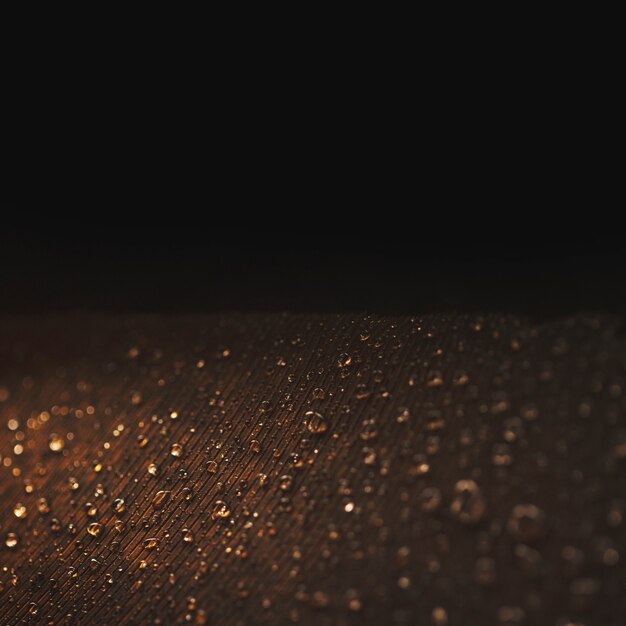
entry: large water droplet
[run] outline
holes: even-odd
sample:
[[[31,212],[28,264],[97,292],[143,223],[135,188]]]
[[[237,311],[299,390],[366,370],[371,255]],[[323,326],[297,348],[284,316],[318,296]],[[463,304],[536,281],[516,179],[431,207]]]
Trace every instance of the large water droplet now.
[[[450,508],[452,515],[462,523],[467,524],[471,524],[476,523],[482,519],[486,509],[486,504],[482,492],[474,480],[460,480],[455,484],[454,491],[454,496]]]
[[[93,523],[89,524],[87,528],[88,533],[95,537],[99,536],[102,532],[103,528],[102,524],[93,522],[95,523]]]
[[[518,504],[513,509],[507,522],[507,530],[515,540],[525,543],[530,543],[538,541],[544,536],[546,528],[546,517],[542,510],[536,506],[531,504]]]
[[[323,433],[328,429],[328,425],[324,417],[320,413],[312,411],[307,411],[305,414],[305,418],[304,422],[306,426],[309,431],[315,434],[319,434]]]
[[[165,506],[171,495],[171,491],[164,490],[162,491],[158,491],[155,495],[152,501],[152,505],[155,509],[160,510]]]

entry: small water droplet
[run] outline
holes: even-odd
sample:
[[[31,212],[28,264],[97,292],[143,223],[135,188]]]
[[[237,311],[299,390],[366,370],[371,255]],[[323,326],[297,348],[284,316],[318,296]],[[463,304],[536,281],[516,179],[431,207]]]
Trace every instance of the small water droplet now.
[[[157,538],[151,537],[153,538],[149,538],[144,541],[143,546],[146,549],[153,549],[157,548],[160,542],[158,538]]]
[[[270,401],[269,400],[265,400],[260,403],[259,408],[259,412],[262,413],[269,413],[272,409],[272,405]]]
[[[320,609],[325,608],[329,605],[330,601],[329,595],[327,593],[320,591],[315,591],[311,597],[311,603],[313,607]]]
[[[45,514],[50,512],[50,508],[46,498],[42,497],[37,500],[37,508],[40,513]]]
[[[435,487],[426,487],[421,492],[418,500],[421,510],[425,512],[433,512],[438,510],[441,504],[442,498],[440,490]]]
[[[126,525],[124,521],[120,520],[116,520],[114,523],[114,527],[117,532],[120,533],[124,532]]]
[[[217,500],[214,505],[212,513],[212,519],[224,519],[229,517],[231,513],[229,506],[223,501]]]
[[[441,607],[435,607],[432,611],[431,615],[433,626],[448,626],[448,617],[447,613],[445,609]]]
[[[525,543],[532,543],[538,541],[544,536],[545,532],[546,517],[542,510],[536,506],[531,504],[518,504],[513,509],[507,522],[507,530],[515,540]]]
[[[325,398],[325,392],[323,388],[314,388],[312,394],[312,398],[317,400],[321,400]]]
[[[174,443],[171,447],[170,452],[171,455],[175,457],[180,457],[183,455],[184,449],[182,445],[178,443]]]
[[[305,414],[305,418],[304,422],[309,431],[315,434],[319,434],[324,433],[328,429],[328,425],[324,417],[320,413],[312,411],[307,411]]]
[[[8,532],[5,538],[5,545],[9,548],[14,548],[18,545],[19,541],[19,538],[17,534],[12,532]]]
[[[27,515],[27,509],[25,505],[19,502],[14,506],[13,511],[14,515],[19,519],[24,519]]]
[[[345,595],[347,608],[352,611],[358,612],[362,609],[363,603],[361,598],[361,594],[355,589],[348,589]]]
[[[481,520],[486,510],[486,504],[481,490],[474,480],[460,480],[455,484],[454,491],[454,496],[450,508],[452,515],[462,523],[467,524],[474,524]]]
[[[427,378],[426,385],[429,387],[438,387],[443,385],[443,378],[441,372],[437,370],[432,370],[427,374]]]
[[[160,510],[165,506],[171,495],[171,491],[163,490],[157,492],[154,497],[152,501],[152,505],[155,509]]]
[[[55,433],[52,433],[49,438],[49,448],[52,452],[59,453],[63,450],[65,443],[63,438],[59,435]]]
[[[339,368],[344,368],[349,366],[352,362],[352,357],[346,353],[341,353],[338,358],[337,360],[337,364]]]
[[[293,477],[289,475],[284,475],[279,478],[279,487],[281,490],[286,491],[290,489],[293,483]]]
[[[85,504],[86,514],[90,517],[94,517],[97,515],[98,511],[97,507],[93,504],[89,502]]]
[[[102,524],[93,522],[95,523],[93,523],[89,524],[87,528],[88,533],[95,537],[99,536],[102,532],[103,528]]]

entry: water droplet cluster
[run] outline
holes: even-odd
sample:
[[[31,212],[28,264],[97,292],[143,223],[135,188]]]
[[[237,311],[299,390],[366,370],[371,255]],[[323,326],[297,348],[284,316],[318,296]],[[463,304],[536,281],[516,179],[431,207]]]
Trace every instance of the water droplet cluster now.
[[[626,344],[614,320],[585,315],[538,325],[512,316],[440,316],[388,319],[372,316],[226,316],[179,320],[87,318],[72,326],[51,319],[30,339],[11,322],[0,322],[0,483],[7,506],[0,519],[0,623],[193,624],[346,624],[552,626],[623,625],[626,570]]]

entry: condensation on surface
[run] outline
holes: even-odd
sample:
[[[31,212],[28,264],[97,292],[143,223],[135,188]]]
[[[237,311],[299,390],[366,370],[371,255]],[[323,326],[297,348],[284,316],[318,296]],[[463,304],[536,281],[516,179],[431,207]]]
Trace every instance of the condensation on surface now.
[[[584,316],[538,325],[514,317],[446,316],[388,319],[370,316],[233,315],[160,320],[153,318],[88,318],[0,322],[0,484],[5,505],[0,520],[0,623],[5,624],[322,624],[623,626],[626,613],[625,527],[626,495],[625,344],[613,319]]]

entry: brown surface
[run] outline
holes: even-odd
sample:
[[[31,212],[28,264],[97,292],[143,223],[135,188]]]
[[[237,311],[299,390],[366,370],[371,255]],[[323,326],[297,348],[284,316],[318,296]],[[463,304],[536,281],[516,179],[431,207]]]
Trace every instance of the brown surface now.
[[[626,512],[625,343],[612,320],[583,317],[534,327],[521,319],[473,316],[388,319],[362,316],[227,316],[177,318],[76,318],[0,320],[0,487],[3,506],[0,522],[0,623],[159,624],[455,624],[598,625],[622,625],[626,614],[625,583],[626,540],[622,515]],[[307,428],[307,410],[321,414],[328,429],[314,434]],[[61,453],[49,449],[52,432],[65,443]],[[86,531],[91,522],[103,525],[97,538]],[[13,513],[18,502],[27,508],[23,519]],[[174,443],[184,446],[180,458],[170,454]],[[19,538],[16,546],[5,545],[10,532]],[[123,498],[125,511],[114,510],[117,498]],[[147,472],[152,462],[159,468],[156,477]],[[210,461],[218,463],[214,474],[206,470]],[[170,491],[159,505],[157,491]]]

